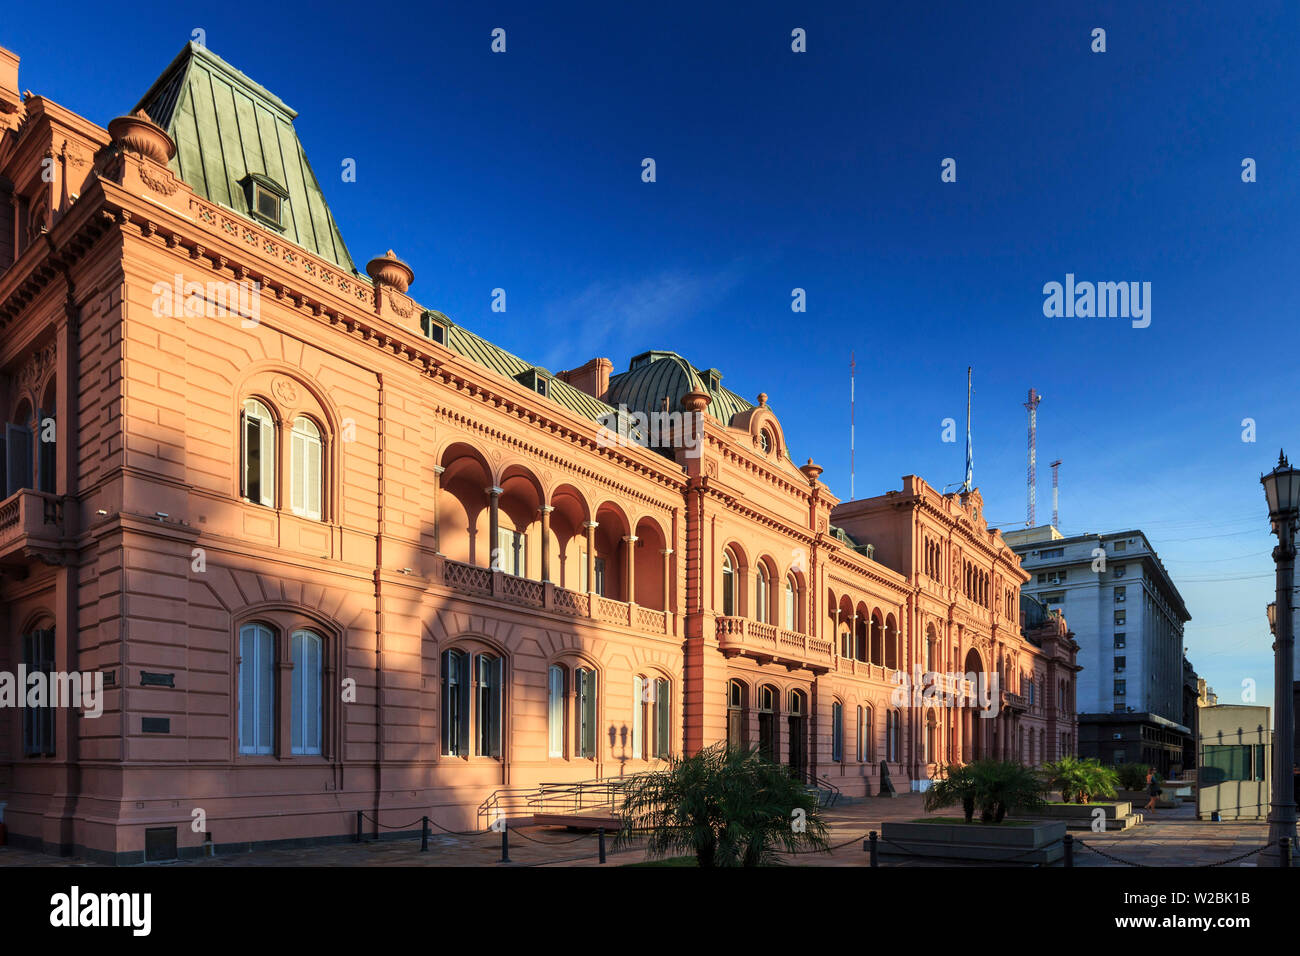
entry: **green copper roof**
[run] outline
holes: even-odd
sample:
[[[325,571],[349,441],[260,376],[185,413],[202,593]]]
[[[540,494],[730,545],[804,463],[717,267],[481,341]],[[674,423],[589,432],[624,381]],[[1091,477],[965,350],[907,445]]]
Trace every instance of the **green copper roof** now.
[[[625,405],[632,412],[662,411],[664,398],[668,398],[670,411],[680,410],[680,398],[691,390],[704,390],[712,397],[707,412],[726,426],[735,416],[752,408],[753,404],[720,385],[722,376],[714,369],[701,371],[675,352],[655,350],[633,357],[628,371],[611,377],[608,400],[613,405]]]
[[[177,144],[177,153],[169,165],[197,194],[252,219],[245,182],[250,174],[261,174],[283,189],[287,195],[282,212],[283,235],[290,241],[353,273],[357,271],[292,124],[297,114],[277,97],[201,45],[190,43],[182,50],[131,112],[141,109],[170,134]]]
[[[615,426],[610,416],[615,413],[615,408],[551,375],[548,371],[523,360],[464,328],[448,320],[447,329],[447,345],[453,351],[488,369],[518,382],[525,372],[537,371],[548,380],[547,397],[561,406],[585,418]],[[632,428],[633,435],[639,434]]]

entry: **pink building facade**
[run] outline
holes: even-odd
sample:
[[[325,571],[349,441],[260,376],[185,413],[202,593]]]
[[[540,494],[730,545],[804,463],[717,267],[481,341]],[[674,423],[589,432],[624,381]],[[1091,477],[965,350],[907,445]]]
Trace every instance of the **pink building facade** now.
[[[897,788],[922,787],[944,764],[995,755],[1035,764],[1074,748],[1074,643],[1059,617],[1022,627],[1019,560],[983,521],[980,492],[942,496],[914,475],[883,497],[839,503],[812,462],[798,467],[765,394],[748,401],[674,352],[644,352],[619,373],[602,357],[556,375],[507,353],[409,296],[413,271],[390,253],[356,270],[282,101],[208,51],[187,46],[130,114],[102,127],[40,96],[18,96],[18,57],[0,50],[0,403],[6,418],[0,526],[0,670],[103,676],[98,715],[85,706],[0,706],[0,801],[10,842],[122,862],[144,859],[146,844],[166,853],[351,838],[357,810],[388,825],[428,815],[452,830],[483,826],[483,808],[497,791],[636,773],[720,740],[758,747],[811,782],[859,797],[879,791],[882,763]],[[953,707],[909,690],[919,683],[969,695]],[[276,150],[230,145],[278,139]]]

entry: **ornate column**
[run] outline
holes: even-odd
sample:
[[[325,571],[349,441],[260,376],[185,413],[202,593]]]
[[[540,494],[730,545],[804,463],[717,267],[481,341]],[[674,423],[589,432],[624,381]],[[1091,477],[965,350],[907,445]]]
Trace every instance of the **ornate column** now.
[[[553,506],[544,505],[540,508],[541,528],[541,580],[545,583],[551,583],[550,568],[550,516],[554,509]]]
[[[667,615],[671,615],[672,604],[670,599],[671,573],[671,557],[674,552],[672,548],[667,548],[660,551],[663,558],[663,609]]]
[[[434,466],[433,494],[433,533],[435,554],[441,555],[440,544],[439,509],[439,503],[441,484],[441,477],[445,470],[444,466]]]
[[[485,489],[490,499],[489,550],[489,568],[494,571],[502,569],[501,557],[498,553],[499,527],[499,499],[504,490],[496,485]]]
[[[635,547],[639,537],[633,535],[629,535],[622,538],[626,545],[626,569],[625,576],[627,591],[627,600],[629,604],[635,603]]]
[[[599,526],[597,521],[584,522],[583,526],[586,531],[587,545],[586,559],[587,563],[587,590],[589,595],[595,594],[595,550],[594,537],[595,529]]]

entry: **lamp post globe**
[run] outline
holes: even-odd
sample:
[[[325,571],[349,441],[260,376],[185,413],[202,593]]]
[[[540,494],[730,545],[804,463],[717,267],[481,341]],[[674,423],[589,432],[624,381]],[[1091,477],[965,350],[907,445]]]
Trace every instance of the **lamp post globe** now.
[[[1275,636],[1274,720],[1272,797],[1269,818],[1269,845],[1259,856],[1263,865],[1280,865],[1282,861],[1280,845],[1285,838],[1294,852],[1296,837],[1296,808],[1294,800],[1295,732],[1293,602],[1297,520],[1300,516],[1300,471],[1289,464],[1284,454],[1280,453],[1277,466],[1262,478],[1272,530],[1279,540],[1273,552],[1276,568],[1276,600],[1268,609],[1270,624]]]

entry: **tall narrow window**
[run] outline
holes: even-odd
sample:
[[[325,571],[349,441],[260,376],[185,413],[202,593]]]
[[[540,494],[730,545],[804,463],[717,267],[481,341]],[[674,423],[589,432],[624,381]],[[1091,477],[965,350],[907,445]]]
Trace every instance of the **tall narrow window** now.
[[[249,624],[242,627],[240,633],[239,686],[239,747],[242,754],[271,754],[273,750],[275,700],[274,687],[274,633],[263,624]]]
[[[22,710],[23,749],[25,756],[55,756],[54,707],[52,701],[48,699],[40,707],[24,706]],[[49,682],[55,669],[54,629],[50,628],[23,635],[22,661],[29,675],[36,673],[46,674]],[[28,688],[18,688],[18,695],[26,695]]]
[[[832,723],[831,758],[832,762],[843,762],[843,705],[836,700],[832,706]]]
[[[733,680],[728,683],[728,709],[727,713],[728,743],[730,747],[737,749],[745,749],[748,745],[746,722],[746,687],[741,681]]]
[[[458,650],[448,650],[442,654],[442,725],[441,729],[442,743],[442,754],[450,756],[467,756],[469,748],[469,738],[470,684],[468,671],[469,659],[467,654]]]
[[[601,596],[606,596],[606,562],[604,557],[596,557],[594,561],[595,583],[594,592]]]
[[[292,698],[292,739],[291,750],[293,754],[320,755],[322,747],[322,722],[323,640],[318,634],[307,630],[298,630],[291,635],[293,667]]]
[[[20,414],[18,423],[6,425],[5,432],[4,464],[5,468],[5,496],[11,495],[22,489],[32,487],[34,470],[32,433],[26,422],[28,406],[24,403],[24,413]]]
[[[736,611],[735,592],[736,594],[735,581],[736,571],[734,561],[730,551],[724,551],[722,569],[722,612],[724,616],[735,616]]]
[[[776,694],[772,687],[764,686],[759,691],[758,713],[759,751],[761,757],[769,762],[776,762],[775,713]]]
[[[315,423],[303,416],[294,421],[291,434],[291,508],[294,513],[315,520],[320,520],[322,516],[322,505],[323,463],[321,433]]]
[[[654,738],[654,756],[658,758],[666,758],[671,754],[670,683],[665,679],[656,679],[653,708]]]
[[[862,710],[863,761],[874,762],[876,752],[874,748],[875,741],[874,736],[874,712],[872,707],[866,706]]]
[[[639,675],[634,677],[633,690],[632,755],[634,759],[644,759],[645,755],[644,744],[644,727],[645,707],[647,695],[647,680]]]
[[[597,726],[597,671],[585,668],[578,668],[575,672],[575,683],[578,729],[577,753],[579,757],[596,758]]]
[[[274,508],[274,481],[276,454],[275,425],[269,409],[258,400],[249,398],[245,401],[241,412],[242,456],[241,470],[242,494],[248,501]]]
[[[797,598],[797,591],[793,575],[788,575],[785,580],[784,625],[785,629],[791,631],[796,630]]]
[[[755,577],[755,620],[764,623],[770,623],[770,587],[769,574],[766,565],[760,562],[757,568],[757,573]]]
[[[548,672],[548,756],[553,757],[564,757],[564,732],[565,716],[564,712],[565,674],[564,668],[558,665],[551,665]]]
[[[866,759],[865,754],[865,732],[864,711],[863,707],[858,706],[856,710],[856,719],[855,723],[856,733],[856,760],[860,763]]]
[[[476,658],[476,679],[477,699],[476,703],[477,737],[477,756],[501,757],[502,693],[503,662],[501,658],[480,653]]]

